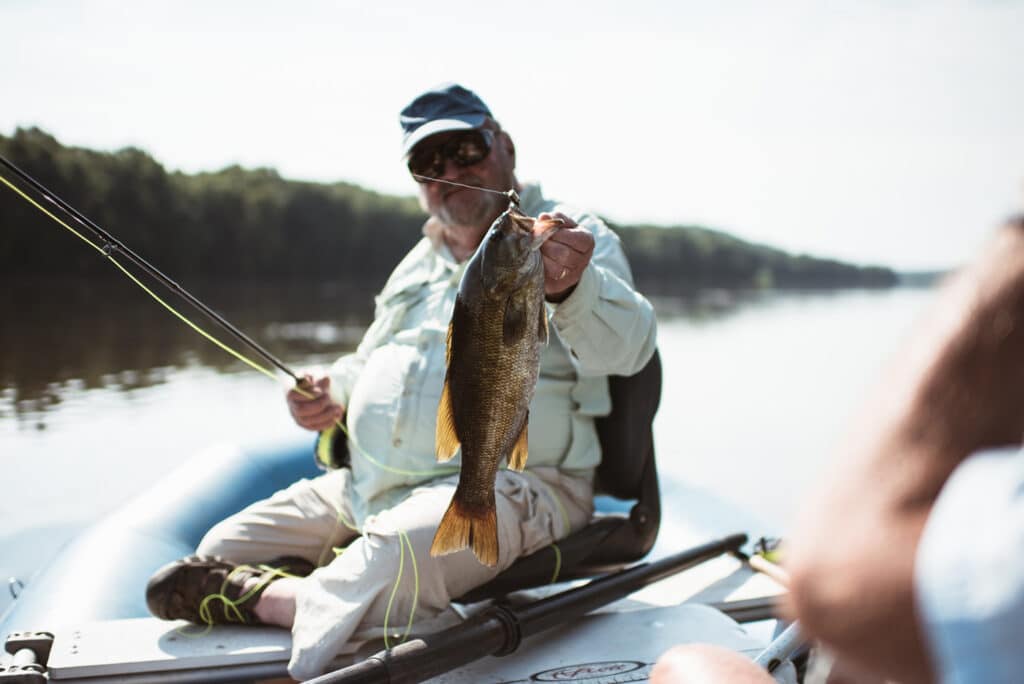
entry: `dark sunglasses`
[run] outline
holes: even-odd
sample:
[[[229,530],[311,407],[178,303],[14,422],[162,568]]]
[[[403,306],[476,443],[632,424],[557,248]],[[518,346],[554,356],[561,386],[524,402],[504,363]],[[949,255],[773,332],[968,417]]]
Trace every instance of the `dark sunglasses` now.
[[[447,160],[452,160],[458,167],[467,167],[478,163],[487,157],[494,143],[494,133],[487,129],[473,129],[458,133],[439,143],[429,145],[429,139],[415,148],[408,161],[409,172],[415,177],[439,178],[444,173]],[[428,182],[427,180],[416,178],[419,183]]]

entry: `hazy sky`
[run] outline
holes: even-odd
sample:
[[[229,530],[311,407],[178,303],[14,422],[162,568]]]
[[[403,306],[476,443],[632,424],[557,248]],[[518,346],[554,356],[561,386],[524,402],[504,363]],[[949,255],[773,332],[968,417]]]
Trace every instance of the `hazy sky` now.
[[[330,2],[96,1],[0,0],[0,133],[9,134],[18,126],[39,125],[66,143],[110,150],[132,144],[147,150],[170,169],[213,170],[232,163],[276,167],[286,178],[351,181],[387,193],[411,194],[415,188],[400,159],[397,113],[416,93],[441,81],[456,80],[479,92],[517,142],[520,178],[541,180],[549,194],[622,222],[699,223],[787,249],[914,270],[958,264],[975,250],[999,219],[1024,205],[1024,1],[668,2],[654,0],[489,3],[454,0],[438,3],[355,0]]]

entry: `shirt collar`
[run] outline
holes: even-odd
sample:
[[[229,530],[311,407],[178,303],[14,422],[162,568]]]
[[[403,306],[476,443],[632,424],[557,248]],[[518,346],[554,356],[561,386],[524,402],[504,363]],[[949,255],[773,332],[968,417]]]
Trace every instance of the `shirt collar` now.
[[[520,195],[520,207],[525,214],[535,217],[544,201],[540,184],[535,182],[522,183]]]

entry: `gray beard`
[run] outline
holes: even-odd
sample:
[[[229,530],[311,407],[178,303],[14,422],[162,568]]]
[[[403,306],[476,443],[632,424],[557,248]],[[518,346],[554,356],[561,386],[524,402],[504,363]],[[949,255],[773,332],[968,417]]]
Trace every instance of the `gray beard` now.
[[[486,200],[475,204],[471,206],[461,205],[451,208],[444,204],[439,216],[444,222],[450,225],[483,228],[489,227],[505,208],[505,200],[501,196],[488,194]]]

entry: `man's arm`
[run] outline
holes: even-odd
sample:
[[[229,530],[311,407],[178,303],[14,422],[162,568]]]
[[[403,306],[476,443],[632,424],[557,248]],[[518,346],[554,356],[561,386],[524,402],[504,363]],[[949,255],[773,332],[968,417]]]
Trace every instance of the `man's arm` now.
[[[793,579],[787,612],[801,621],[807,634],[828,643],[839,656],[871,671],[906,682],[930,681],[931,665],[918,620],[913,587],[913,566],[919,538],[930,509],[949,474],[970,454],[983,448],[1020,443],[1024,431],[1024,221],[1015,220],[1003,227],[981,257],[947,283],[940,294],[936,310],[895,365],[839,457],[837,470],[806,510],[787,550],[787,565]]]
[[[586,214],[572,218],[561,212],[552,215],[566,222],[566,227],[540,249],[545,258],[546,286],[549,301],[557,302],[552,322],[577,359],[581,372],[587,375],[631,375],[641,370],[653,354],[656,342],[655,314],[650,302],[635,290],[629,266],[618,237],[597,218]]]

